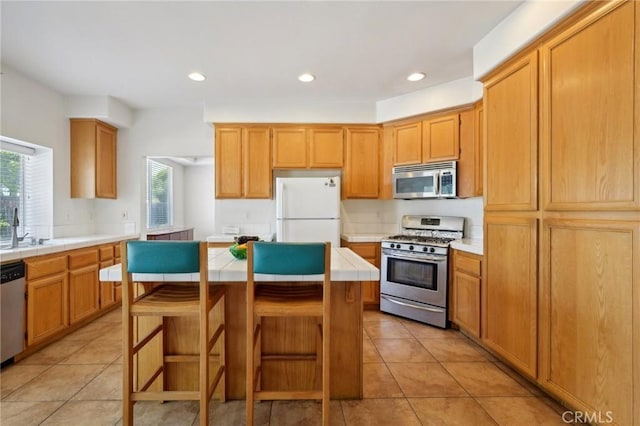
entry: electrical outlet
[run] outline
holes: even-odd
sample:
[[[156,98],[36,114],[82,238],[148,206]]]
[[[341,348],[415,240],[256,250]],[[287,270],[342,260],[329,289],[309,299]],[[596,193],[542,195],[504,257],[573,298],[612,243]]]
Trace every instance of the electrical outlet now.
[[[122,210],[121,217],[123,220],[127,220],[128,218],[128,213],[125,209],[123,212]]]

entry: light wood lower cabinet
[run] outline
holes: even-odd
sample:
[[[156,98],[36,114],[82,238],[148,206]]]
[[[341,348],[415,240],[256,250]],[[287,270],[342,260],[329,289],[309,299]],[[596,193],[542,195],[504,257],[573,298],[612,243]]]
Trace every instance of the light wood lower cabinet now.
[[[345,240],[341,240],[341,247],[347,247],[374,266],[380,269],[380,242],[365,242],[359,243],[349,242]],[[363,304],[365,309],[379,309],[380,301],[380,281],[362,281],[362,296]]]
[[[67,263],[66,255],[34,260],[27,259],[27,345],[33,345],[43,341],[63,330],[69,326],[68,309],[68,287],[66,267]]]
[[[75,252],[69,255],[69,316],[70,324],[73,324],[95,313],[99,310],[99,281],[98,277],[99,265],[98,249],[94,248]]]
[[[482,294],[482,341],[490,348],[506,359],[521,372],[535,380],[537,368],[537,218],[522,216],[513,217],[490,215],[485,213],[485,272],[483,278],[484,287]]]
[[[640,322],[640,223],[636,221],[599,221],[548,219],[543,222],[543,270],[540,295],[540,367],[539,382],[548,390],[582,411],[610,413],[615,424],[624,425],[638,424],[640,412],[633,410],[634,402],[638,408],[640,385],[637,374],[640,370],[640,332],[637,327]],[[636,372],[635,384],[631,372]]]
[[[452,319],[455,324],[475,337],[480,337],[481,273],[482,256],[464,252],[457,250],[453,250],[452,305]]]

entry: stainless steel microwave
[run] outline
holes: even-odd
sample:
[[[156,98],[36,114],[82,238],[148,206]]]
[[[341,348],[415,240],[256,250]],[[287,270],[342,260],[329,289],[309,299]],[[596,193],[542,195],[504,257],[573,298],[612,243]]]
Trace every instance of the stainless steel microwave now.
[[[425,164],[394,167],[392,175],[393,193],[393,197],[401,199],[430,198],[455,198],[457,194],[457,161],[449,161],[451,162],[431,163]]]

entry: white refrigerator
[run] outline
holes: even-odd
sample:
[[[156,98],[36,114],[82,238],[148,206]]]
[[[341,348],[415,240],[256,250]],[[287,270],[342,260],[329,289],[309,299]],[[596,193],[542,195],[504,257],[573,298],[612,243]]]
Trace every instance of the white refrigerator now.
[[[293,242],[331,242],[332,247],[340,247],[340,177],[295,177],[291,178],[276,178],[276,241]]]

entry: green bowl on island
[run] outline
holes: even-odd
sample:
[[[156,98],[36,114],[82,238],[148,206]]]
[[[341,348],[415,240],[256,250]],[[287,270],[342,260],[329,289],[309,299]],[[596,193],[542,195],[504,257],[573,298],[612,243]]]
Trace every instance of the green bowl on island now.
[[[229,247],[229,250],[232,255],[237,259],[246,259],[247,255],[247,249],[246,244],[247,243],[243,244],[234,243],[233,245]]]

